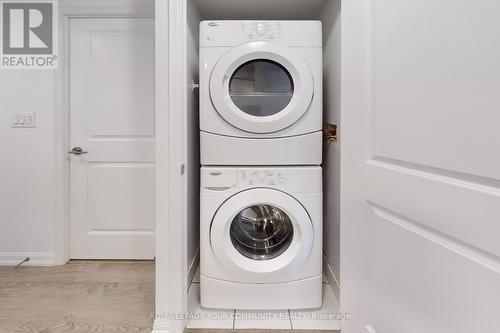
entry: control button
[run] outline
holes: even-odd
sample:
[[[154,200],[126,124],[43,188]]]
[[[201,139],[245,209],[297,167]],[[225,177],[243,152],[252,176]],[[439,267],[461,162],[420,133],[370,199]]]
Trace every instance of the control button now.
[[[266,27],[264,23],[260,22],[262,23],[257,23],[256,27],[256,31],[258,35],[264,35],[266,31]]]
[[[266,179],[266,175],[265,171],[262,171],[258,173],[257,176],[257,180],[260,182],[264,182]]]

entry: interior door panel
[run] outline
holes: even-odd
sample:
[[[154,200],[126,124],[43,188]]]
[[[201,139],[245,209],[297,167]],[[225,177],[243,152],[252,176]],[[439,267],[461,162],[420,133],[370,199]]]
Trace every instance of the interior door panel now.
[[[70,142],[72,147],[80,147],[88,153],[71,157],[71,258],[84,259],[152,259],[154,255],[155,203],[155,152],[154,77],[154,19],[132,18],[71,18],[70,23]]]
[[[342,2],[342,59],[341,174],[341,301],[342,311],[351,313],[351,320],[343,322],[342,332],[377,332],[390,333],[500,331],[500,265],[499,228],[500,214],[500,142],[497,126],[500,121],[500,97],[496,91],[500,85],[500,38],[498,33],[500,21],[491,14],[500,10],[500,3],[493,1],[472,2],[460,0],[421,1],[407,0],[356,0]]]

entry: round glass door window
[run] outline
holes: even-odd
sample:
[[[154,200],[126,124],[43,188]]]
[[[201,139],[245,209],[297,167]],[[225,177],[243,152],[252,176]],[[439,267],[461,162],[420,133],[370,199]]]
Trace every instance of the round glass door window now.
[[[258,204],[246,208],[237,214],[233,220],[230,229],[230,237],[233,245],[239,253],[248,258],[256,260],[268,260],[277,257],[287,250],[293,238],[293,225],[288,215],[280,209],[271,205],[263,204]]]
[[[229,92],[232,102],[242,111],[250,115],[260,117],[271,116],[283,110],[289,103],[293,96],[294,90],[294,85],[293,80],[289,72],[281,65],[274,61],[263,59],[257,59],[245,63],[236,69],[231,78],[229,84]]]

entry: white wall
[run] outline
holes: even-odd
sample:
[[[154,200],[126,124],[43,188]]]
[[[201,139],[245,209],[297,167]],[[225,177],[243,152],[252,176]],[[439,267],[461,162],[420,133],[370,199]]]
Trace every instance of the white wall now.
[[[339,131],[338,136],[341,141],[340,130],[340,63],[340,0],[329,0],[321,10],[319,19],[323,22],[324,73],[323,90],[324,102],[324,121],[337,124]],[[340,142],[333,142],[329,143],[325,143],[324,150],[323,172],[324,188],[324,233],[323,238],[325,255],[336,279],[340,283],[340,273],[339,269],[340,265]],[[338,285],[332,282],[337,298],[338,296]]]
[[[0,143],[2,159],[0,166],[0,264],[11,264],[26,256],[31,256],[34,264],[52,264],[55,246],[54,235],[55,205],[55,98],[55,72],[46,70],[10,71],[2,70],[0,74]],[[28,112],[36,112],[36,128],[10,128],[11,118],[14,112]]]
[[[202,20],[309,20],[314,18],[325,3],[337,0],[250,0],[188,0],[188,4],[193,1],[203,17]]]
[[[217,20],[228,19],[234,19],[238,20],[245,19],[265,20],[290,19],[296,20],[309,19],[314,16],[325,3],[337,0],[250,0],[187,0],[195,3],[203,15],[205,19]]]
[[[195,263],[196,255],[199,245],[199,172],[200,168],[199,159],[199,127],[198,104],[198,90],[192,91],[190,84],[192,79],[198,83],[198,67],[199,29],[200,15],[197,8],[192,1],[187,1],[187,28],[186,32],[187,72],[187,85],[186,135],[186,151],[187,211],[187,258],[188,267]]]

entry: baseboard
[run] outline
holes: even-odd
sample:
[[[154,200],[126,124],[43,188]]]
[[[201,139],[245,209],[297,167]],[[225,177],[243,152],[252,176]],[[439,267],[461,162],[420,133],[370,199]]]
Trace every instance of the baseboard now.
[[[199,248],[198,248],[189,266],[188,271],[188,278],[187,283],[188,289],[191,284],[199,264],[200,257]]]
[[[0,253],[0,266],[15,266],[25,259],[27,256],[31,259],[21,265],[25,266],[54,266],[56,263],[56,258],[55,253]]]
[[[182,320],[171,319],[167,318],[157,318],[154,320],[152,333],[166,333],[164,332],[173,333],[183,333],[184,328],[186,323]],[[200,256],[199,252],[199,248],[198,248],[188,268],[187,280],[187,284],[188,290],[193,279],[199,264]]]
[[[158,318],[154,320],[152,333],[183,333],[184,328],[184,324],[182,320],[168,319],[160,318]]]
[[[324,270],[331,287],[333,291],[335,297],[338,303],[340,302],[340,288],[338,280],[335,276],[334,272],[332,268],[329,263],[325,254],[323,254],[323,270]]]

